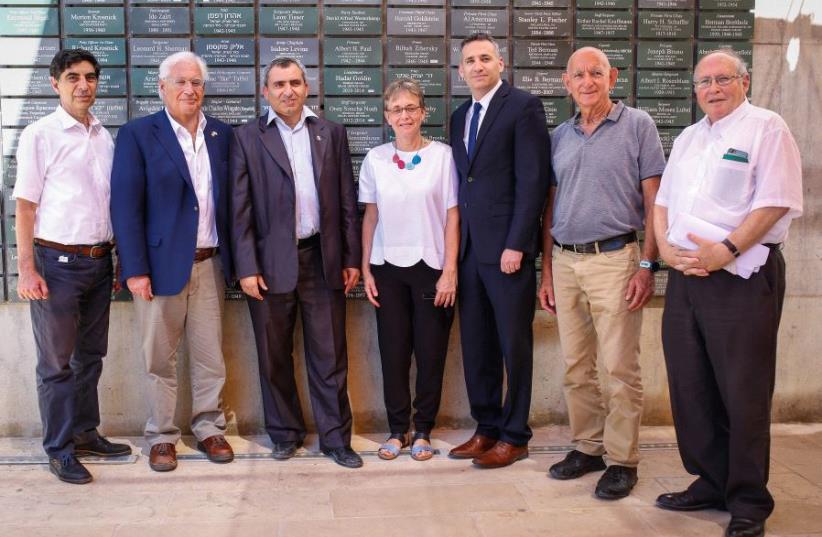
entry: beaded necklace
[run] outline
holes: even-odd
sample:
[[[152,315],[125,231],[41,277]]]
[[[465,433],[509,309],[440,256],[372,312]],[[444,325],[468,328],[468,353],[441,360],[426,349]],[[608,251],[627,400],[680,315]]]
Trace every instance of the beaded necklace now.
[[[416,151],[410,162],[406,163],[398,154],[397,149],[396,142],[391,142],[394,149],[394,154],[392,160],[397,166],[400,169],[412,170],[421,163],[422,159],[419,154],[419,151],[427,144],[425,139],[423,136],[421,146]]]

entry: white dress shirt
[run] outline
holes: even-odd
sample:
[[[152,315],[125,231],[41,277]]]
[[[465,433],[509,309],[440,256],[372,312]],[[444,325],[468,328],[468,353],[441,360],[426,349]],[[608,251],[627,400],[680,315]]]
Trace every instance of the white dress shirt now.
[[[473,115],[474,103],[479,102],[482,106],[479,115],[477,134],[478,135],[487,110],[493,97],[502,84],[501,78],[496,85],[478,101],[472,99],[471,105],[466,114],[463,140],[467,151],[468,143],[468,139],[470,128],[470,123]]]
[[[761,238],[761,243],[779,243],[785,240],[791,220],[801,215],[803,202],[801,161],[797,146],[784,120],[772,111],[752,105],[747,100],[729,115],[712,124],[707,117],[686,129],[675,140],[655,203],[668,208],[668,221],[669,229],[677,213],[685,213],[732,231],[754,210],[765,207],[785,207],[790,210]],[[730,152],[737,155],[747,153],[748,163],[722,157]]]
[[[359,202],[364,203],[376,203],[379,214],[372,245],[370,264],[381,265],[387,262],[397,266],[410,267],[422,260],[431,268],[439,270],[443,269],[445,254],[445,228],[448,209],[457,206],[458,177],[450,146],[434,141],[418,152],[422,160],[413,170],[401,169],[392,160],[394,153],[393,144],[389,143],[372,148],[367,154],[361,166],[359,182]],[[397,151],[398,156],[406,162],[410,162],[416,152]]]
[[[89,245],[112,241],[113,236],[110,218],[110,181],[114,144],[111,136],[95,116],[90,115],[90,128],[85,127],[59,106],[54,112],[25,127],[20,137],[17,153],[17,176],[13,197],[27,200],[37,204],[33,237],[68,245]]]
[[[306,117],[317,117],[308,107],[304,107],[299,121],[292,130],[270,107],[268,115],[268,124],[275,121],[288,155],[295,183],[296,235],[298,239],[308,238],[320,231],[319,199],[315,181],[311,149],[310,133],[306,124]]]
[[[212,176],[209,156],[205,140],[204,132],[206,120],[204,115],[201,111],[195,139],[192,139],[191,133],[184,127],[174,120],[166,109],[166,114],[183,152],[198,202],[198,212],[199,213],[196,248],[210,248],[218,246],[218,240],[212,183]]]

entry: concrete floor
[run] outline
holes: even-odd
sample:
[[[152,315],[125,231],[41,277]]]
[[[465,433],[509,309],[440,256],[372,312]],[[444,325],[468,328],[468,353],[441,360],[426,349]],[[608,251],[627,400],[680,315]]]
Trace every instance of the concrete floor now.
[[[356,436],[353,447],[365,454],[365,468],[350,471],[309,453],[284,463],[269,459],[266,437],[230,437],[239,460],[223,466],[198,459],[190,437],[177,447],[183,457],[176,471],[164,474],[150,472],[145,456],[123,464],[88,464],[96,480],[86,487],[59,483],[43,464],[1,464],[10,458],[40,456],[39,439],[0,438],[0,533],[3,537],[74,536],[274,537],[349,536],[513,537],[524,536],[721,536],[730,515],[715,510],[681,515],[654,508],[653,501],[659,493],[683,489],[691,480],[681,467],[671,427],[644,428],[641,435],[643,449],[639,483],[630,497],[616,502],[602,502],[592,496],[598,473],[567,483],[546,478],[546,468],[563,457],[558,447],[568,444],[568,428],[556,427],[536,430],[530,458],[505,469],[478,470],[467,462],[447,459],[447,449],[467,438],[469,431],[438,431],[433,444],[442,451],[429,462],[414,462],[405,451],[396,461],[382,461],[373,455],[382,436]],[[822,535],[822,424],[774,426],[770,488],[776,500],[776,509],[768,524],[768,535]],[[137,451],[145,447],[142,439],[130,438]]]

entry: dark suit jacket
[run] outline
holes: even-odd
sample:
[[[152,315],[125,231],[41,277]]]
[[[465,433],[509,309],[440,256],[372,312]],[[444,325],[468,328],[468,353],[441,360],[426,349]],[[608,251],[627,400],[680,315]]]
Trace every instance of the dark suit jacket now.
[[[291,292],[297,287],[298,263],[296,232],[295,184],[287,153],[278,129],[274,122],[267,126],[267,113],[256,120],[235,129],[230,168],[232,185],[232,241],[237,278],[261,273],[271,293]],[[316,117],[308,117],[306,121],[310,138],[315,182],[320,206],[320,239],[325,281],[330,289],[343,289],[342,268],[361,266],[361,239],[352,168],[346,132],[344,126]]]
[[[151,277],[153,293],[157,295],[174,295],[180,292],[190,278],[195,253],[199,213],[198,203],[183,152],[165,112],[161,111],[129,122],[119,129],[116,141],[111,181],[111,216],[121,267],[122,282],[133,276],[147,275]],[[212,175],[212,190],[220,251],[224,274],[228,280],[232,273],[228,224],[228,164],[232,133],[230,126],[206,115],[205,141],[208,151]]]
[[[539,251],[540,219],[549,188],[551,149],[544,110],[540,100],[531,94],[513,87],[504,81],[489,104],[478,133],[473,159],[469,161],[463,138],[467,111],[473,105],[470,99],[459,107],[452,115],[450,123],[450,137],[453,154],[460,178],[459,197],[461,228],[460,259],[464,256],[468,239],[481,263],[498,263],[505,248],[521,251],[527,256],[534,257]]]

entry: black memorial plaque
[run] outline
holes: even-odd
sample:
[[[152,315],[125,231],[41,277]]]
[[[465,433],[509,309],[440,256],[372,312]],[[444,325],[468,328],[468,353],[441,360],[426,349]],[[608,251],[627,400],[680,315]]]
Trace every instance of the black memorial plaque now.
[[[381,97],[363,97],[359,98],[339,97],[329,97],[325,99],[325,115],[326,119],[347,125],[381,125],[383,118],[383,102]]]
[[[318,9],[314,7],[261,7],[259,13],[259,30],[261,34],[276,35],[297,35],[316,34],[318,30]]]
[[[120,126],[128,121],[128,102],[126,98],[98,98],[90,109],[103,125],[112,126]]]
[[[674,141],[682,132],[685,128],[659,128],[658,132],[664,151],[666,155],[670,154]]]
[[[365,38],[357,39],[335,38],[328,38],[324,40],[323,61],[324,65],[380,65],[382,62],[382,44],[380,38]]]
[[[130,94],[136,96],[149,96],[158,94],[159,78],[159,67],[136,67],[131,69],[130,74]]]
[[[692,102],[688,99],[637,99],[636,104],[637,108],[646,111],[652,118],[658,127],[684,127],[691,124],[692,112]]]
[[[382,70],[377,67],[326,67],[324,71],[324,95],[380,95],[383,87]]]
[[[189,8],[185,7],[170,7],[152,6],[150,7],[132,7],[129,11],[129,30],[132,35],[163,35],[190,34]]]
[[[403,36],[405,35],[422,36],[443,36],[445,32],[446,15],[445,10],[435,8],[429,9],[417,8],[413,9],[405,8],[387,8],[387,34]]]
[[[493,9],[451,9],[451,36],[466,36],[478,32],[484,32],[496,37],[504,37],[508,34],[509,16],[507,10]]]
[[[204,112],[221,120],[231,125],[240,125],[255,119],[257,116],[256,106],[254,97],[205,97],[203,107]]]
[[[16,201],[12,197],[12,193],[11,189],[8,189],[3,192],[3,199],[6,209],[5,213],[7,217],[16,215]],[[14,270],[10,270],[7,272],[13,273],[17,272],[16,268]]]
[[[194,52],[200,55],[209,66],[228,65],[249,65],[253,66],[255,62],[255,43],[253,38],[223,38],[219,37],[213,38],[200,37],[194,39]]]
[[[63,28],[66,35],[121,35],[125,34],[123,7],[65,7],[62,12],[63,16]]]
[[[751,42],[741,41],[700,41],[697,42],[696,57],[697,62],[706,55],[717,50],[724,49],[730,49],[735,51],[748,65],[749,70],[751,68],[753,56],[753,46]]]
[[[146,116],[159,111],[163,108],[163,102],[156,96],[154,97],[132,97],[130,100],[130,118],[133,119]]]
[[[387,4],[394,6],[410,7],[423,6],[430,6],[445,7],[445,0],[388,0]]]
[[[445,68],[424,68],[410,67],[396,68],[388,68],[388,83],[400,78],[410,78],[418,82],[423,89],[424,95],[428,96],[435,95],[445,95],[446,91],[446,72]]]
[[[629,68],[630,69],[619,70],[616,83],[615,84],[611,91],[611,96],[619,98],[628,98],[633,94],[634,84],[633,85],[634,77],[633,70]]]
[[[189,5],[189,0],[127,0],[127,3],[131,5],[153,5],[157,4],[174,5]],[[226,4],[235,3],[230,0],[222,3]],[[195,2],[198,3],[203,3],[201,2]]]
[[[13,187],[15,183],[17,170],[17,162],[16,158],[4,157],[3,160],[3,184],[8,187]]]
[[[22,97],[31,96],[54,96],[54,91],[51,85],[49,72],[49,68],[0,68],[0,75],[1,87],[3,96],[18,96]]]
[[[633,0],[576,0],[576,7],[586,9],[629,9],[633,7]]]
[[[450,80],[451,96],[466,96],[471,94],[470,90],[465,82],[460,75],[457,67],[452,67],[450,74]]]
[[[5,240],[5,245],[8,246],[17,245],[16,234],[16,218],[13,217],[9,218],[8,217],[4,219],[3,224],[6,241]]]
[[[253,67],[228,68],[226,67],[216,67],[209,70],[209,78],[205,86],[206,95],[247,95],[254,96],[256,88],[255,73]]]
[[[572,113],[572,108],[568,99],[564,98],[541,98],[546,117],[546,121],[549,126],[554,126],[558,125],[571,117]]]
[[[754,15],[752,12],[700,12],[699,17],[699,26],[698,35],[699,39],[747,40],[751,39],[753,35]]]
[[[201,35],[217,35],[221,34],[236,35],[252,34],[254,30],[254,8],[250,7],[207,7],[195,6],[194,11],[194,32]],[[261,17],[261,25],[263,24]]]
[[[451,0],[450,6],[455,7],[482,7],[480,8],[495,7],[503,8],[508,6],[508,0]]]
[[[4,157],[13,157],[16,153],[20,134],[23,129],[15,129],[3,128],[0,135],[2,138],[2,151]],[[56,108],[58,101],[54,101],[54,107]],[[54,109],[50,110],[54,112]]]
[[[695,7],[695,0],[638,0],[638,7],[641,9],[681,9],[679,10],[692,9]],[[701,1],[704,5],[704,0]]]
[[[95,38],[71,37],[64,40],[64,48],[81,48],[87,50],[93,54],[102,66],[115,65],[126,65],[126,43],[124,38]]]
[[[515,41],[513,46],[514,50],[514,67],[565,67],[572,51],[571,41],[559,41],[531,40],[521,39]]]
[[[382,10],[378,7],[325,7],[323,14],[325,35],[380,35],[382,31]]]
[[[693,47],[690,42],[643,42],[638,42],[637,49],[637,67],[641,69],[643,68],[658,69],[690,69],[693,65]]]
[[[700,0],[700,8],[703,10],[752,10],[755,6],[755,0]]]
[[[305,65],[319,65],[319,40],[316,38],[271,38],[259,37],[260,55],[260,65],[266,65],[276,58],[284,56],[295,58]]]
[[[450,39],[450,65],[459,65],[461,58],[461,39]],[[511,60],[511,53],[506,40],[499,40],[497,43],[499,47],[501,55],[506,65],[510,64]]]
[[[390,37],[387,42],[387,62],[391,65],[444,65],[446,58],[446,46],[444,40],[437,38],[412,38]]]
[[[315,6],[319,3],[315,0],[260,0],[259,3],[261,5],[268,5],[272,4],[281,5],[313,5]]]
[[[570,37],[572,30],[572,16],[570,11],[564,10],[515,10],[513,17],[513,35],[517,37]]]
[[[449,143],[446,134],[446,130],[444,126],[436,125],[427,125],[423,124],[421,128],[421,133],[424,138],[445,143]],[[394,141],[395,137],[393,130],[389,125],[385,125],[385,138],[389,141]]]
[[[566,95],[566,91],[562,81],[562,76],[563,70],[559,69],[547,69],[543,70],[529,69],[518,69],[514,71],[514,86],[538,96],[553,97],[562,96]]]
[[[188,38],[132,38],[129,42],[130,56],[132,65],[157,66],[165,58],[173,53],[190,50],[190,42]]]
[[[366,154],[370,149],[383,143],[383,131],[382,127],[359,127],[355,126],[346,128],[349,144],[349,149],[352,154]]]
[[[126,70],[123,66],[118,68],[108,68],[102,69],[100,74],[97,92],[97,97],[125,97],[127,94],[127,83]]]
[[[338,5],[378,5],[381,3],[380,0],[326,0],[322,3],[327,6]]]
[[[656,10],[652,11],[643,11],[639,11],[638,22],[638,38],[665,39],[687,39],[693,37],[694,21],[694,15],[692,12]]]
[[[14,7],[0,7],[0,35],[7,36],[55,36],[59,35],[58,7]]]
[[[631,11],[583,11],[581,10],[576,12],[576,37],[585,38],[622,38],[627,39],[631,37],[633,32],[633,15]]]
[[[423,125],[444,125],[446,122],[445,103],[445,99],[440,97],[435,97],[426,99],[426,114]]]
[[[48,66],[54,56],[60,49],[60,42],[59,38],[4,37],[0,39],[0,65],[19,66]]]
[[[59,101],[57,98],[4,98],[0,100],[0,110],[2,113],[0,116],[0,122],[5,127],[15,126],[24,127],[33,122],[55,111]]]
[[[513,6],[516,8],[568,8],[574,0],[514,0]]]
[[[692,94],[692,71],[648,70],[639,70],[637,78],[637,97],[642,98],[689,98]]]
[[[577,40],[575,48],[577,49],[588,46],[597,48],[603,51],[607,56],[612,67],[621,68],[629,67],[633,65],[634,53],[632,44],[627,41],[608,41],[586,40]]]

